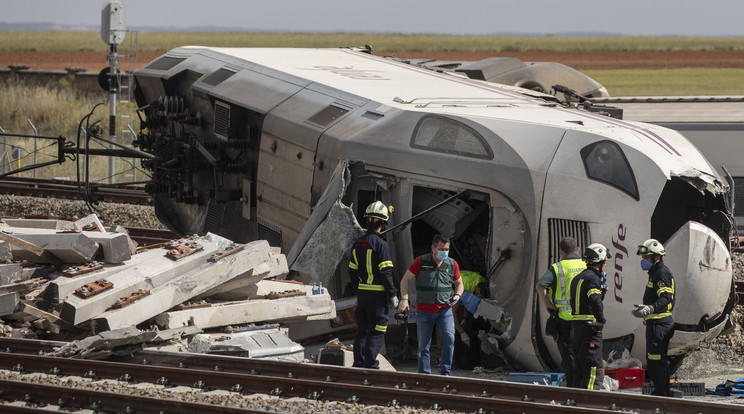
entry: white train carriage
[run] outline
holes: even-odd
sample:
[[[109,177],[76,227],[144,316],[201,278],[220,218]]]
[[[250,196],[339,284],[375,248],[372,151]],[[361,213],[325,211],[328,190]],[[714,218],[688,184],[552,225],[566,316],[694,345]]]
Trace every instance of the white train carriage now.
[[[668,247],[666,260],[676,277],[677,303],[674,315],[677,328],[669,354],[684,356],[701,341],[718,335],[728,319],[734,300],[728,240],[731,227],[727,186],[696,148],[679,133],[658,126],[615,119],[585,109],[563,106],[550,95],[469,79],[455,73],[442,73],[348,49],[259,49],[184,47],[174,49],[136,73],[137,101],[145,118],[136,145],[158,156],[150,165],[157,214],[172,230],[184,234],[215,232],[238,241],[261,238],[282,247],[297,275],[321,282],[339,299],[348,280],[343,256],[354,234],[347,219],[376,198],[395,207],[390,227],[415,216],[415,220],[388,233],[399,278],[415,256],[428,251],[432,235],[440,232],[453,236],[453,255],[464,269],[476,271],[490,279],[491,301],[504,313],[492,315],[491,333],[508,356],[528,369],[554,368],[560,358],[554,343],[541,335],[546,316],[537,302],[534,287],[539,277],[557,257],[559,238],[572,235],[584,246],[599,241],[616,253],[607,267],[609,288],[604,303],[608,322],[603,333],[608,349],[623,346],[645,361],[643,324],[629,312],[641,299],[647,278],[634,254],[637,244],[653,236]],[[315,228],[331,228],[323,235]]]

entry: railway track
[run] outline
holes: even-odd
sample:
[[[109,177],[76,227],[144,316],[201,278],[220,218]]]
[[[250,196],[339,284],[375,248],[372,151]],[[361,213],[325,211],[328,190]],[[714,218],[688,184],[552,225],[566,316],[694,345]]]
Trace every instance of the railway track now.
[[[355,402],[366,405],[414,407],[428,409],[445,409],[471,413],[608,413],[621,411],[641,413],[695,413],[730,412],[737,407],[727,404],[659,397],[619,392],[612,393],[508,382],[455,377],[446,377],[400,372],[354,369],[324,365],[294,363],[200,354],[170,353],[143,350],[119,357],[114,361],[98,361],[52,357],[43,355],[62,343],[2,338],[0,342],[0,369],[29,373],[53,373],[57,376],[84,376],[137,383],[164,384],[210,390],[238,391],[244,394],[267,394],[283,397],[300,397],[312,400]],[[52,396],[67,395],[82,408],[95,398],[102,404],[119,407],[127,402],[108,402],[109,396],[75,397],[76,389],[39,391],[52,404],[56,401]],[[143,412],[204,412],[226,412],[222,406],[196,411],[181,411],[177,408],[159,407],[152,401]]]
[[[82,198],[77,182],[65,180],[44,178],[14,177],[7,176],[0,178],[0,194],[7,194],[38,197],[48,197],[74,199]],[[111,186],[107,185],[91,184],[90,189],[96,200],[117,203],[151,205],[153,201],[151,196],[145,192],[143,188],[129,185],[121,185]]]

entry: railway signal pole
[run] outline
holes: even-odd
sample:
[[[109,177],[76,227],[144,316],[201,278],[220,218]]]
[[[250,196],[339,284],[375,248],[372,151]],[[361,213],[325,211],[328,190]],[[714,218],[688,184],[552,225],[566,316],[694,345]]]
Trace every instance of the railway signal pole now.
[[[116,0],[110,0],[104,6],[102,10],[101,31],[102,40],[109,45],[109,52],[107,55],[107,62],[109,66],[108,78],[109,82],[110,109],[109,120],[109,138],[113,140],[116,138],[116,111],[117,93],[119,86],[119,80],[117,66],[119,62],[118,46],[125,38],[124,7],[122,1]],[[114,183],[115,167],[115,157],[109,157],[109,183]],[[114,145],[110,145],[110,149],[114,149]]]

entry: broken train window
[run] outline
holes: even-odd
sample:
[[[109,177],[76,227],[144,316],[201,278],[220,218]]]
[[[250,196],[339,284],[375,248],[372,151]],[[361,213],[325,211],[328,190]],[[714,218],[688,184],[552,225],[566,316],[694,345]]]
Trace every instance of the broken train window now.
[[[489,146],[481,135],[471,128],[455,120],[439,116],[428,115],[421,118],[415,128],[411,142],[412,147],[450,154],[456,154],[475,158],[492,159],[493,154]]]

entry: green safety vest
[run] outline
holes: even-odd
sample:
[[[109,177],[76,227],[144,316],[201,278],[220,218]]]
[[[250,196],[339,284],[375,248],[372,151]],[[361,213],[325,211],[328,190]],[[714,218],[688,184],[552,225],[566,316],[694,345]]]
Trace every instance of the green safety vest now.
[[[416,299],[417,303],[426,304],[445,304],[452,295],[452,289],[454,273],[454,260],[450,258],[445,259],[439,267],[438,267],[429,254],[421,256],[421,268],[419,273],[416,278]]]
[[[461,277],[465,290],[471,293],[475,293],[475,288],[479,283],[487,281],[480,273],[473,271],[464,270],[460,270]]]
[[[568,321],[572,320],[572,309],[570,303],[570,288],[572,279],[586,269],[586,263],[581,259],[569,259],[559,261],[551,266],[556,276],[555,289],[551,296],[556,307],[558,309],[560,318]]]

